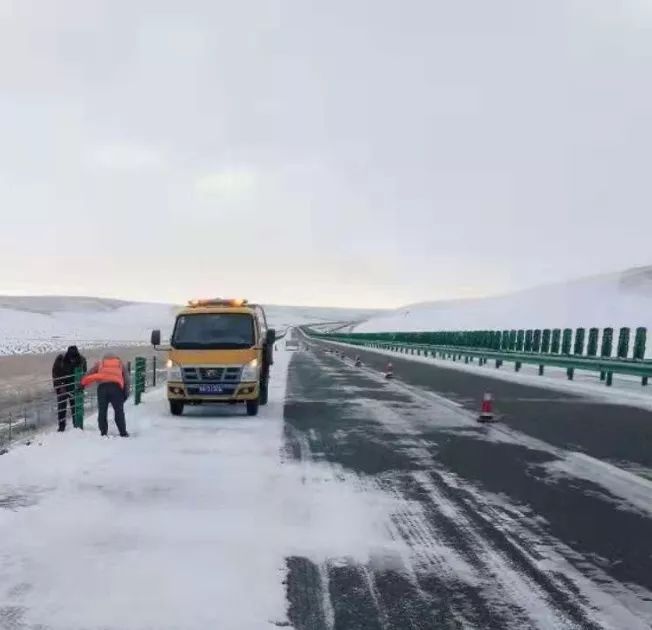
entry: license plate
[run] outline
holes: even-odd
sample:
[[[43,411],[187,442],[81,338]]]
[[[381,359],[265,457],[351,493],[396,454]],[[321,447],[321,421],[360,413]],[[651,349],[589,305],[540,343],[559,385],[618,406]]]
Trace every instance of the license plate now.
[[[199,393],[206,394],[222,394],[226,392],[224,386],[217,384],[205,384],[197,386]]]

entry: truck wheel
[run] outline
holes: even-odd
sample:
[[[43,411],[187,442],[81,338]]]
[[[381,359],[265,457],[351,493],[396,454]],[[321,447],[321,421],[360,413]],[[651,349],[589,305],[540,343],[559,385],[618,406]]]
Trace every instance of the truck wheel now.
[[[246,410],[248,416],[257,416],[259,409],[259,399],[253,400],[246,400]]]
[[[184,409],[184,402],[177,400],[169,400],[170,409],[170,413],[175,416],[182,416]]]
[[[260,385],[260,389],[259,404],[262,406],[267,405],[268,401],[268,383],[267,379],[261,381]]]

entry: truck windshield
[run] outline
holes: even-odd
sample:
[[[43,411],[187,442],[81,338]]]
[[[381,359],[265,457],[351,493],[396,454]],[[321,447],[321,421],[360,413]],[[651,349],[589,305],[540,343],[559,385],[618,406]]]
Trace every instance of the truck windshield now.
[[[255,345],[254,323],[252,315],[244,313],[203,313],[205,314],[182,315],[177,318],[171,342],[172,347],[178,349],[231,349],[248,348]]]

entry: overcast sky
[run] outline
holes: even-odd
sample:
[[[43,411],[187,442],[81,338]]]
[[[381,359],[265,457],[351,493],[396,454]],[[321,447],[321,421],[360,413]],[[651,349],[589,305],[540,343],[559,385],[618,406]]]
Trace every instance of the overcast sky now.
[[[392,306],[433,299],[487,294],[652,262],[652,0],[290,0],[51,0],[0,0],[0,292],[81,294],[165,301],[217,295],[241,295],[265,302],[353,306]]]

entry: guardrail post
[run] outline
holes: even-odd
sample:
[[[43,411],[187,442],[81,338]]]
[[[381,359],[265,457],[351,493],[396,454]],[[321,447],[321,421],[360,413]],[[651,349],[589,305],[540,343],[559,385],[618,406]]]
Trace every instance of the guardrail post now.
[[[568,369],[567,367],[567,374],[568,380],[573,380],[574,376],[574,369],[573,367],[569,367]]]
[[[153,355],[152,360],[152,387],[155,388],[157,384],[157,357]]]
[[[497,369],[501,367],[503,363],[504,362],[500,359],[496,359],[495,364],[495,366]]]
[[[565,355],[570,354],[572,342],[572,329],[568,328],[563,330],[562,337],[562,342],[561,353]]]
[[[598,328],[592,327],[589,331],[588,341],[587,348],[587,356],[595,357],[597,355],[599,330]]]
[[[647,329],[644,327],[638,327],[636,330],[635,336],[633,358],[637,360],[644,360],[645,356],[646,344]]]
[[[540,376],[543,376],[544,374],[544,366],[542,363],[540,366],[539,364],[539,368],[538,372]]]
[[[648,384],[648,376],[643,376],[641,382],[642,386],[647,386]]]
[[[527,353],[532,351],[533,341],[533,331],[532,329],[528,329],[525,333],[524,349]]]
[[[606,385],[608,386],[612,386],[613,380],[613,374],[610,370],[608,373],[607,371],[606,381]]]
[[[618,358],[625,359],[627,358],[629,349],[630,333],[630,328],[624,327],[620,329],[618,344],[617,353]]]
[[[74,402],[73,425],[74,428],[83,429],[84,413],[84,391],[81,386],[81,380],[83,376],[83,370],[80,368],[76,368],[74,374],[74,385],[73,398]]]
[[[601,349],[601,357],[611,357],[613,349],[613,328],[604,328],[603,331]]]
[[[583,355],[584,351],[585,335],[585,328],[577,328],[576,330],[574,348],[574,355]]]
[[[516,350],[519,351],[523,351],[524,344],[525,332],[524,330],[519,330],[517,331],[516,342]]]
[[[541,348],[541,352],[546,354],[550,352],[551,333],[551,329],[545,329],[542,331]]]
[[[542,333],[541,329],[535,329],[533,334],[532,345],[532,351],[538,354],[541,350]]]
[[[551,353],[555,354],[559,354],[560,350],[561,333],[561,329],[552,329],[551,352]]]
[[[134,399],[135,405],[141,404],[142,395],[145,391],[146,363],[146,359],[142,357],[137,357],[135,360],[134,387]]]
[[[517,361],[515,363],[515,371],[518,372],[520,371],[521,367],[521,362]]]

